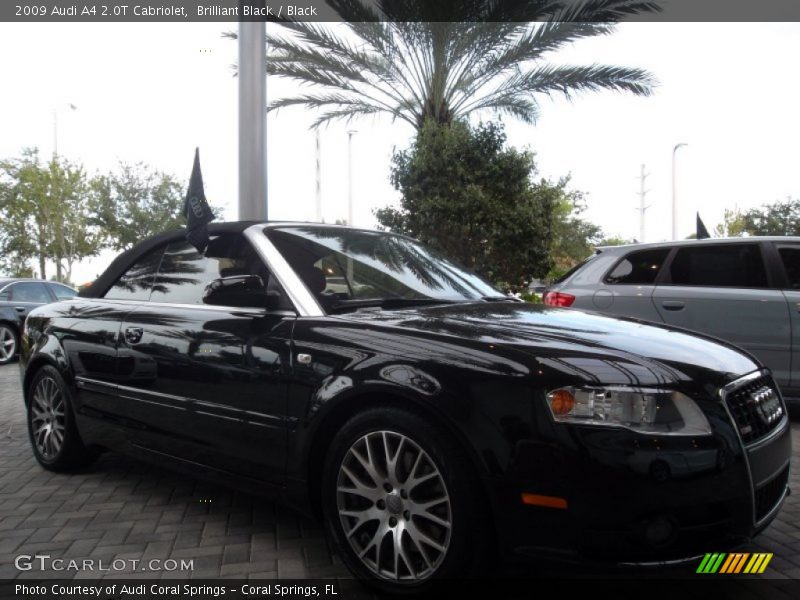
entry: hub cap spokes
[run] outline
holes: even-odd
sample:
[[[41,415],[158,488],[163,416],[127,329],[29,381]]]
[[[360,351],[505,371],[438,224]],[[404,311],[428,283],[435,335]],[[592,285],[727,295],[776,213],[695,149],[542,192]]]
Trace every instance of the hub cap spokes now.
[[[63,445],[65,430],[64,403],[63,396],[55,380],[50,377],[44,377],[36,384],[31,401],[31,425],[33,440],[39,453],[45,458],[52,458],[56,456]]]
[[[16,340],[13,332],[8,327],[0,327],[0,358],[4,361],[10,360],[14,355],[16,351]]]
[[[436,464],[420,446],[407,436],[392,431],[376,431],[363,436],[352,445],[343,459],[337,479],[337,506],[342,526],[350,546],[366,567],[383,578],[398,580],[419,580],[431,576],[441,564],[448,550],[452,528],[451,502],[445,482]]]

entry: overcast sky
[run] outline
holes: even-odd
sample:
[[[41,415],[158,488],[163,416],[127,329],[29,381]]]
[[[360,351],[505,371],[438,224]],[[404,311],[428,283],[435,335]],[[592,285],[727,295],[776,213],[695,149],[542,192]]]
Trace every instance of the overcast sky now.
[[[602,226],[606,234],[639,238],[638,196],[640,164],[647,165],[647,242],[668,239],[671,229],[671,153],[676,142],[690,144],[678,152],[679,236],[692,234],[697,209],[710,229],[721,220],[724,208],[746,208],[800,194],[800,122],[798,104],[800,97],[800,24],[719,24],[633,23],[620,26],[614,35],[582,42],[556,56],[557,62],[621,64],[648,68],[661,82],[654,96],[646,99],[608,93],[581,96],[570,102],[558,98],[542,100],[541,118],[534,127],[506,119],[510,144],[535,150],[542,175],[554,179],[571,173],[573,188],[586,192],[589,209],[585,216]],[[23,147],[38,146],[45,158],[53,152],[53,110],[57,111],[59,154],[83,163],[90,172],[112,170],[119,161],[143,161],[188,180],[195,145],[200,147],[207,196],[212,204],[224,207],[227,220],[237,218],[237,81],[230,66],[237,61],[237,44],[220,36],[237,24],[4,24],[0,25],[0,157],[17,156]],[[367,119],[350,125],[331,125],[321,131],[323,217],[329,222],[347,215],[347,129],[357,129],[353,142],[355,225],[373,226],[372,209],[398,201],[387,179],[392,149],[406,147],[415,132],[405,123]],[[269,211],[270,219],[315,219],[314,133],[308,128],[314,114],[290,108],[268,117]],[[74,278],[77,284],[95,277],[110,261],[110,252],[76,267]],[[294,83],[269,78],[268,95],[273,99],[295,90]]]

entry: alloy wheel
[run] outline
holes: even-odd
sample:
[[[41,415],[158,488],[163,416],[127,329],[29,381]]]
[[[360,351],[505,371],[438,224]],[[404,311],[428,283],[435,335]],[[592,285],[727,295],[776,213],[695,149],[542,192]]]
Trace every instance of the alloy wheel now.
[[[5,326],[0,326],[0,361],[6,362],[12,359],[16,352],[16,338],[12,330]]]
[[[31,428],[33,440],[40,455],[46,459],[53,459],[60,451],[64,441],[65,431],[65,424],[64,401],[63,395],[57,383],[53,378],[47,376],[40,379],[35,388],[31,399]]]
[[[426,579],[435,573],[447,554],[452,532],[452,507],[445,480],[431,456],[409,437],[393,431],[376,431],[364,435],[352,444],[342,460],[337,479],[337,508],[344,534],[357,557],[371,571],[384,579],[412,581]]]

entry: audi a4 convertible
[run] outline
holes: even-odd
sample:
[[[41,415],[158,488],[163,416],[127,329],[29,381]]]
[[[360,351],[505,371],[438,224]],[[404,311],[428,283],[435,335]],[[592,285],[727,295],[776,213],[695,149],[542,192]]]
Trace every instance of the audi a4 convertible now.
[[[775,516],[788,492],[790,434],[786,407],[772,376],[755,358],[726,342],[668,327],[521,302],[410,238],[386,232],[317,224],[236,222],[210,225],[208,247],[198,253],[181,230],[156,236],[123,253],[81,297],[35,309],[26,320],[21,343],[21,364],[32,452],[43,467],[60,472],[84,466],[106,448],[276,497],[322,519],[343,560],[355,575],[388,592],[422,589],[440,579],[478,573],[491,557],[542,556],[619,563],[675,561],[728,548],[757,535]]]

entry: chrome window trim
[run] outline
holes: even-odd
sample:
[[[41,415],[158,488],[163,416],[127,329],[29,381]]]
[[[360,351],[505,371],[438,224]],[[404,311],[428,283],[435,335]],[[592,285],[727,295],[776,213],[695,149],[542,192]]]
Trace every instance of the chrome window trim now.
[[[250,307],[238,307],[222,305],[189,304],[156,302],[141,300],[117,299],[93,298],[88,298],[76,297],[83,301],[101,301],[111,303],[116,303],[126,305],[147,305],[189,309],[209,310],[235,312],[251,314],[261,316],[266,314],[273,315],[296,316],[295,311],[285,310],[268,311],[264,308]]]
[[[244,234],[251,243],[267,266],[271,275],[275,276],[292,302],[301,317],[323,317],[325,313],[315,298],[289,264],[267,236],[264,224],[256,224],[245,229]]]
[[[757,519],[755,492],[756,484],[751,470],[749,452],[755,447],[759,447],[780,433],[782,434],[788,425],[788,416],[785,402],[781,393],[773,378],[773,385],[784,409],[784,415],[781,423],[768,436],[748,446],[744,442],[735,419],[727,403],[727,395],[750,382],[764,376],[771,376],[769,369],[761,369],[749,373],[720,388],[719,395],[722,405],[735,432],[742,452],[749,482],[752,514],[752,521],[755,527],[758,527],[771,518],[780,508],[787,494],[785,489],[780,499],[770,511],[761,520]]]

